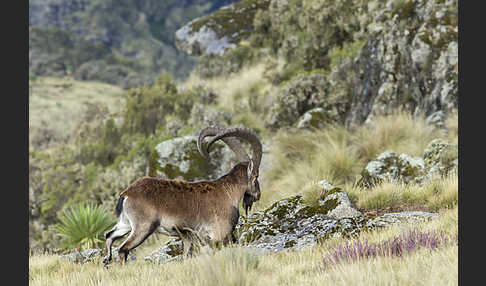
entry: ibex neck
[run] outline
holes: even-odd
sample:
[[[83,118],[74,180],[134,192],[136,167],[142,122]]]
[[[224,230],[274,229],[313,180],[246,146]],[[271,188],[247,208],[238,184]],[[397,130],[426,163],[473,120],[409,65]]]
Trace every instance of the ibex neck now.
[[[247,171],[248,162],[243,162],[236,165],[225,175],[219,178],[218,181],[227,187],[223,188],[228,191],[233,200],[235,206],[237,206],[241,200],[246,190],[248,178]]]

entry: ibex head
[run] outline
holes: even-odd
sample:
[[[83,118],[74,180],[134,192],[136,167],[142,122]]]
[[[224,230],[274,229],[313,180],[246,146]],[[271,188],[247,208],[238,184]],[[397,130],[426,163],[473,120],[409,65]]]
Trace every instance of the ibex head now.
[[[197,144],[198,145],[198,149],[202,156],[207,157],[211,145],[218,140],[223,140],[232,150],[236,155],[239,162],[248,162],[247,171],[247,187],[244,195],[243,204],[246,213],[251,209],[253,202],[258,201],[261,195],[258,179],[259,175],[259,167],[262,155],[262,144],[254,131],[250,129],[241,127],[229,128],[224,128],[212,126],[202,130],[199,136]],[[232,137],[242,138],[251,144],[253,151],[253,156],[250,158],[238,140]],[[215,136],[209,142],[205,150],[202,147],[202,142],[206,136]]]

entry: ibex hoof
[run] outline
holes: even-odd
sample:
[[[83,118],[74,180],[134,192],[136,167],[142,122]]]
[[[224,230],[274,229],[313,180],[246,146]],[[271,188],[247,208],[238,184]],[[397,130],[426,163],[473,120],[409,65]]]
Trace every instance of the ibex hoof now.
[[[111,258],[107,256],[107,258],[106,256],[103,260],[103,263],[105,267],[111,262]]]

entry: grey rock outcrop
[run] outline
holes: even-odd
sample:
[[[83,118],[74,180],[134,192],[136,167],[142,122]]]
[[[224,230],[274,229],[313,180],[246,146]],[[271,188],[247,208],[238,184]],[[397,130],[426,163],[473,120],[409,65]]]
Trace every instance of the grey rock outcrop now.
[[[424,114],[428,116],[440,110],[446,114],[458,108],[458,52],[457,1],[419,1],[388,1],[384,9],[379,11],[369,26],[371,31],[370,38],[361,51],[354,64],[354,68],[357,76],[354,89],[352,106],[346,121],[351,124],[359,124],[376,115],[385,114],[398,107],[419,114]]]

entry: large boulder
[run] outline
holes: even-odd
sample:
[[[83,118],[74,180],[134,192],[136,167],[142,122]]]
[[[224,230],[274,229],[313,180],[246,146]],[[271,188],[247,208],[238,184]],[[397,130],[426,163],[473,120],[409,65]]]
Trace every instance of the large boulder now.
[[[423,159],[419,157],[412,157],[406,154],[401,154],[399,155],[392,151],[388,150],[379,155],[377,159],[369,162],[361,173],[361,177],[357,184],[366,187],[371,187],[378,183],[382,182],[384,180],[390,180],[399,183],[404,183],[419,182],[419,180],[425,173],[425,163]]]
[[[201,55],[223,55],[226,50],[235,48],[238,42],[248,37],[251,33],[253,29],[253,19],[257,11],[268,7],[270,0],[242,0],[231,5],[223,7],[209,15],[204,16],[193,20],[176,31],[175,36],[175,44],[178,49],[190,55],[200,56]]]
[[[209,158],[205,158],[200,155],[197,149],[197,136],[193,135],[173,138],[162,142],[157,145],[151,156],[148,170],[149,176],[157,176],[167,178],[175,178],[187,180],[192,180],[215,179],[229,171],[236,162],[235,156],[229,148],[222,143],[216,143],[212,146]]]

